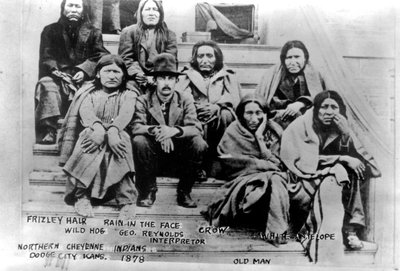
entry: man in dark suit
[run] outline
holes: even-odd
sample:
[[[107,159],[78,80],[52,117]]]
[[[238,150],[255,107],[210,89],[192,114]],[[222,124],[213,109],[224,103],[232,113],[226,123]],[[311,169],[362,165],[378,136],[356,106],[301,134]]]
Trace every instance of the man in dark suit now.
[[[40,46],[39,71],[39,81],[36,87],[35,96],[35,112],[38,143],[47,144],[55,144],[56,136],[57,122],[59,118],[64,116],[75,92],[85,80],[92,79],[95,65],[101,56],[109,52],[104,48],[101,31],[93,27],[90,23],[88,17],[88,8],[86,0],[63,0],[61,4],[61,16],[58,21],[45,27],[42,32]]]
[[[150,73],[154,78],[156,89],[138,98],[132,127],[134,159],[136,171],[136,184],[139,194],[137,201],[137,206],[146,207],[151,207],[155,201],[157,188],[156,178],[159,165],[167,160],[173,162],[178,171],[179,182],[177,189],[177,199],[178,205],[188,208],[193,208],[197,205],[191,198],[190,193],[204,155],[208,147],[202,136],[202,127],[197,118],[193,97],[190,95],[175,91],[175,85],[179,74],[176,70],[176,62],[175,57],[167,53],[162,53],[155,58],[154,65],[154,71]]]

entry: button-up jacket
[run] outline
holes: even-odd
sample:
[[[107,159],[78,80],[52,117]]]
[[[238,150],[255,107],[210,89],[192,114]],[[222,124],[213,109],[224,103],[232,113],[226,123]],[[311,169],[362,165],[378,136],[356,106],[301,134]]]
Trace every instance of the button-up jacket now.
[[[156,91],[152,91],[137,98],[135,113],[133,118],[131,131],[132,135],[149,134],[149,129],[156,126],[165,125],[172,127],[178,127],[183,133],[179,136],[180,138],[187,137],[192,137],[202,134],[202,128],[200,123],[197,119],[196,111],[193,99],[190,95],[176,91],[175,91],[171,100],[169,110],[168,123],[166,123],[164,118],[159,100],[157,96]]]

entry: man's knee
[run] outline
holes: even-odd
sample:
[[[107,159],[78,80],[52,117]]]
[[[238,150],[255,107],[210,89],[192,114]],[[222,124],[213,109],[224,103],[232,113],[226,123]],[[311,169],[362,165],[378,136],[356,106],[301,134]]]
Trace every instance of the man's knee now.
[[[188,144],[187,144],[190,150],[196,153],[201,154],[199,153],[204,153],[207,151],[208,147],[208,146],[205,140],[200,136],[194,136],[196,137],[188,138]]]
[[[152,145],[152,139],[144,135],[135,135],[132,140],[133,150],[144,150],[150,148]]]
[[[54,79],[48,76],[46,76],[41,78],[36,86],[35,93],[35,98],[38,102],[57,103],[61,99],[60,92],[60,87],[54,80]]]
[[[57,90],[58,92],[59,86],[52,77],[48,76],[46,76],[39,79],[38,84],[44,86],[40,89],[44,90],[51,91]]]
[[[332,204],[340,204],[342,200],[342,188],[337,182],[335,177],[331,176],[324,178],[318,188],[321,198],[325,199],[328,202],[332,202]]]
[[[338,184],[338,183],[335,177],[331,176],[327,176],[329,177],[324,178],[319,186],[319,190],[334,191],[340,194],[341,196],[342,190],[342,186]]]

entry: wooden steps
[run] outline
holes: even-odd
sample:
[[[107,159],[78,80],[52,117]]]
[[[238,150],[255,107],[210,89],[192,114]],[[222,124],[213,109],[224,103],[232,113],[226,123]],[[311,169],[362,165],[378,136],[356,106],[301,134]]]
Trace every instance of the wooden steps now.
[[[63,201],[65,184],[67,177],[58,165],[58,151],[56,146],[50,146],[34,145],[34,151],[35,169],[29,176],[29,193],[23,204],[24,242],[27,243],[32,238],[31,242],[36,243],[38,239],[65,244],[79,240],[94,240],[88,232],[90,227],[107,228],[107,234],[101,235],[96,235],[96,242],[103,243],[107,247],[112,247],[118,244],[132,243],[146,245],[156,250],[151,252],[133,253],[145,257],[145,261],[179,261],[223,263],[233,263],[233,260],[238,258],[261,259],[267,258],[277,264],[289,264],[295,262],[306,264],[308,261],[300,244],[295,242],[277,248],[261,238],[257,230],[229,229],[223,234],[206,234],[198,232],[201,227],[208,227],[209,223],[200,214],[206,207],[216,189],[222,185],[224,181],[209,178],[206,182],[195,183],[192,193],[192,197],[198,204],[197,208],[184,208],[176,205],[176,187],[178,182],[177,178],[157,177],[158,189],[156,203],[150,208],[136,207],[134,221],[153,221],[157,223],[164,221],[181,223],[185,238],[192,240],[203,240],[204,244],[198,245],[175,245],[150,242],[148,237],[144,237],[142,231],[150,229],[146,228],[135,227],[138,236],[132,237],[120,236],[119,231],[130,227],[116,227],[104,226],[104,219],[117,220],[119,212],[113,200],[101,206],[94,206],[95,217],[87,219],[87,225],[77,227],[86,229],[86,233],[66,234],[64,229],[74,225],[57,225],[26,223],[29,217],[78,217],[75,212],[73,206],[66,205]],[[118,260],[130,253],[108,251],[103,254],[109,260]]]
[[[142,216],[161,217],[172,217],[185,219],[194,217],[203,220],[199,212],[205,207],[212,197],[215,190],[224,182],[212,179],[202,183],[196,183],[193,188],[192,197],[197,203],[199,207],[191,209],[177,206],[176,201],[176,187],[179,180],[172,178],[159,177],[157,180],[158,185],[157,200],[152,208],[137,208],[137,214]],[[51,213],[57,210],[57,214],[74,215],[74,211],[72,207],[68,206],[63,202],[65,187],[66,175],[60,172],[32,172],[30,176],[30,184],[28,196],[24,205],[24,212],[29,214],[42,215],[46,213]],[[115,209],[115,201],[110,201],[103,207],[96,207],[95,213],[99,216],[117,216],[118,212]],[[42,203],[46,204],[41,208]]]
[[[103,242],[107,247],[132,242],[146,245],[155,249],[155,251],[134,253],[145,257],[146,261],[179,261],[223,263],[233,263],[234,259],[247,259],[251,261],[259,259],[269,259],[272,264],[279,264],[292,265],[309,263],[300,244],[292,241],[285,245],[278,247],[273,246],[261,238],[258,230],[240,229],[229,229],[223,234],[208,234],[200,233],[200,228],[209,226],[208,222],[202,216],[200,212],[206,209],[207,204],[213,196],[216,189],[225,183],[223,181],[210,178],[205,182],[195,183],[191,196],[197,203],[199,207],[191,209],[181,207],[176,204],[176,188],[178,180],[174,178],[161,177],[157,178],[158,188],[156,203],[150,208],[136,207],[134,221],[153,221],[157,223],[168,221],[181,223],[186,238],[197,240],[205,239],[205,244],[199,245],[170,245],[149,243],[149,238],[143,236],[141,231],[149,229],[138,227],[134,228],[139,234],[134,237],[123,237],[118,234],[121,229],[129,229],[129,227],[116,227],[104,226],[104,219],[117,220],[119,211],[114,200],[103,205],[94,207],[95,218],[88,218],[88,225],[85,225],[86,233],[67,234],[63,231],[71,225],[55,225],[26,223],[28,217],[36,216],[53,217],[73,217],[80,218],[76,214],[73,207],[65,204],[63,200],[65,185],[67,177],[58,164],[58,150],[56,145],[40,145],[36,144],[33,148],[34,158],[34,171],[29,174],[29,187],[24,187],[28,192],[22,206],[22,213],[24,224],[24,242],[27,243],[32,238],[32,242],[39,242],[34,238],[65,244],[70,241],[82,240],[93,241],[93,236],[87,233],[90,227],[107,228],[107,235],[96,235],[95,242]],[[349,265],[368,264],[373,264],[376,251],[345,251],[344,262]],[[108,251],[105,255],[110,260],[120,260],[126,253]]]
[[[172,194],[167,192],[167,193],[161,192],[163,193],[157,193],[157,199],[153,207],[149,208],[139,207],[136,208],[136,217],[139,219],[153,219],[192,220],[206,222],[200,214],[201,208],[184,208],[177,205]],[[24,203],[23,208],[25,215],[35,215],[44,216],[42,215],[72,216],[76,216],[73,206],[66,205],[63,201],[63,194],[59,194],[57,200],[55,197],[44,204],[44,202],[35,201]],[[116,219],[118,217],[119,211],[115,205],[111,205],[113,203],[107,203],[110,205],[97,206],[94,207],[95,218],[112,218]],[[168,196],[168,198],[161,199],[165,196]]]
[[[67,177],[65,173],[61,171],[53,171],[49,172],[39,171],[34,171],[30,173],[29,178],[30,185],[45,186],[54,187],[60,186],[64,186],[67,179]],[[199,183],[195,182],[194,187],[197,188],[202,189],[215,188],[219,187],[226,182],[212,178],[208,178],[206,181]],[[157,182],[159,187],[176,187],[178,180],[177,178],[165,177],[158,177]]]
[[[78,242],[101,242],[109,247],[118,244],[131,243],[144,244],[151,248],[156,248],[151,252],[140,252],[135,254],[142,255],[149,261],[172,261],[222,263],[233,263],[234,259],[260,259],[267,258],[271,260],[271,264],[298,265],[308,264],[308,260],[301,245],[296,242],[290,242],[286,245],[275,247],[263,240],[255,230],[229,229],[223,234],[209,234],[200,233],[200,228],[209,226],[208,222],[202,216],[200,212],[205,209],[216,190],[225,182],[209,178],[206,182],[195,183],[191,196],[198,204],[197,208],[190,209],[181,207],[176,204],[176,191],[177,179],[161,177],[157,178],[158,187],[157,200],[152,208],[146,208],[136,207],[134,221],[154,221],[158,223],[165,221],[181,223],[185,233],[185,238],[200,239],[206,239],[206,245],[170,245],[149,243],[149,239],[141,234],[133,236],[119,236],[118,231],[129,227],[104,227],[104,219],[117,219],[119,212],[113,200],[103,205],[94,207],[95,218],[89,218],[87,227],[103,227],[107,229],[108,233],[104,235],[96,235],[94,239],[90,234],[65,234],[64,229],[67,225],[55,225],[27,223],[28,217],[33,216],[58,217],[69,217],[80,218],[76,214],[73,207],[65,204],[63,200],[65,185],[67,178],[65,174],[58,165],[59,154],[57,145],[43,145],[35,144],[33,148],[34,159],[33,170],[29,176],[29,187],[24,187],[28,192],[22,207],[23,225],[24,229],[22,238],[25,242],[43,240],[63,243],[80,241]],[[253,91],[267,69],[279,61],[279,47],[254,45],[220,44],[224,57],[226,65],[236,71],[244,94]],[[353,265],[373,264],[376,251],[365,251],[355,252],[346,251],[342,264]],[[178,59],[180,68],[189,63],[193,43],[178,43]],[[105,35],[105,45],[112,53],[116,53],[118,45],[118,36]],[[116,252],[106,252],[107,259],[120,260],[124,253]],[[136,226],[135,231],[147,230]]]
[[[48,145],[38,144],[34,144],[33,149],[33,154],[36,156],[58,156],[59,154],[58,145],[56,144]]]

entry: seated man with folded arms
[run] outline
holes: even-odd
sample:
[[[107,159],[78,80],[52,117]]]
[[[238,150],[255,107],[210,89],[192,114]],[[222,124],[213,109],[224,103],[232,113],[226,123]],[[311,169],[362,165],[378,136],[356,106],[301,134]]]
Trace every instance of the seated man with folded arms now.
[[[192,200],[190,195],[193,184],[196,179],[196,174],[208,146],[202,137],[202,129],[196,115],[196,110],[192,95],[175,91],[175,85],[179,74],[176,70],[176,61],[173,55],[164,52],[154,59],[154,71],[150,73],[154,78],[156,89],[148,92],[137,99],[135,113],[132,126],[134,159],[136,170],[136,187],[139,193],[136,206],[151,207],[155,201],[157,188],[156,177],[160,165],[167,162],[172,163],[178,171],[179,182],[177,189],[177,199],[178,205],[188,208],[196,208],[196,203]]]

